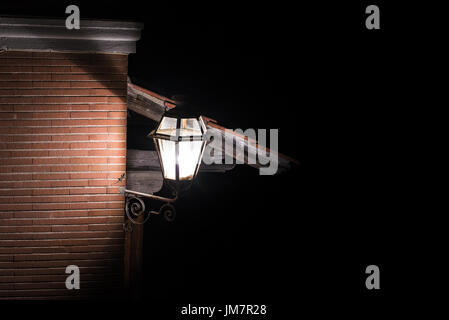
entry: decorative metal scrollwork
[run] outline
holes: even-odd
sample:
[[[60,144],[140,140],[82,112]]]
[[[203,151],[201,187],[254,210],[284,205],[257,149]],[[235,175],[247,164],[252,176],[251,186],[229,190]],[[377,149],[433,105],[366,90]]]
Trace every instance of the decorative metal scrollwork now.
[[[143,200],[139,197],[132,195],[127,195],[126,198],[125,208],[125,212],[128,218],[132,223],[137,224],[143,224],[148,220],[150,216],[150,212],[148,212],[146,216],[143,220],[144,221],[137,221],[136,219],[143,215],[145,215],[145,204]]]
[[[177,192],[174,198],[167,198],[135,191],[129,190],[123,187],[119,187],[119,193],[124,194],[126,198],[125,205],[125,211],[128,221],[124,225],[125,231],[130,232],[132,231],[132,227],[131,223],[140,225],[145,223],[149,218],[151,214],[163,214],[167,221],[173,221],[176,215],[176,211],[174,207],[171,203],[175,202],[177,199]],[[165,204],[160,207],[159,211],[153,211],[149,210],[145,213],[146,209],[145,207],[145,203],[142,198],[147,198],[159,201],[165,202]],[[143,215],[145,217],[141,222],[136,219]]]
[[[159,210],[159,214],[162,214],[167,221],[170,222],[174,221],[174,220],[176,216],[176,211],[173,205],[169,203],[165,203],[167,204],[162,205]]]

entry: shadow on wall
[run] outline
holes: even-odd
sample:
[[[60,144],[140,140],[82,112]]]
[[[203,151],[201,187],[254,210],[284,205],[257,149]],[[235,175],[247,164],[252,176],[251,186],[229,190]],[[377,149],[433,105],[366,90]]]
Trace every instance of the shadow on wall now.
[[[108,88],[114,96],[126,96],[122,89],[127,85],[111,86],[111,81],[127,81],[128,67],[127,55],[136,51],[135,43],[139,40],[143,24],[132,22],[94,20],[80,20],[81,29],[67,29],[65,19],[52,19],[9,17],[0,17],[0,48],[8,51],[23,50],[37,52],[32,55],[41,58],[45,57],[44,52],[51,52],[57,55],[57,59],[61,59],[61,64],[57,61],[47,61],[47,64],[38,63],[39,66],[53,66],[51,81],[57,81],[65,79],[60,76],[56,77],[52,74],[69,73],[80,80],[97,81],[102,84],[102,88]],[[64,64],[64,59],[73,63]],[[27,62],[23,65],[35,65]],[[48,57],[53,58],[49,53]],[[44,70],[40,72],[49,72]]]

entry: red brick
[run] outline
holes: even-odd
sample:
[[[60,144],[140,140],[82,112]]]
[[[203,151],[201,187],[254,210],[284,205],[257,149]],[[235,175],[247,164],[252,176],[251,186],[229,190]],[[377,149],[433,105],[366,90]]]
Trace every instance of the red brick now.
[[[116,165],[108,164],[106,165],[89,165],[89,170],[92,171],[125,171],[126,169],[126,164],[120,164]]]
[[[52,227],[48,226],[25,226],[21,225],[19,226],[4,226],[0,227],[0,234],[1,232],[8,233],[15,233],[24,232],[22,233],[31,232],[50,232]]]
[[[14,138],[14,136],[0,136],[0,142],[12,142]],[[0,115],[1,117],[1,113]]]
[[[108,133],[108,128],[106,127],[77,127],[72,127],[71,129],[71,133],[96,133],[94,134],[101,133]]]
[[[89,231],[117,231],[123,229],[123,225],[121,224],[106,224],[102,225],[89,225],[88,228]]]
[[[70,193],[70,189],[55,188],[49,189],[39,188],[37,188],[32,190],[32,195],[36,196],[45,195],[69,195]]]
[[[107,189],[105,188],[78,188],[76,189],[70,189],[68,190],[71,195],[84,194],[103,194],[107,193]]]
[[[0,188],[0,196],[29,196],[33,194],[33,190],[30,189],[26,190],[16,190],[12,189],[2,190]],[[1,220],[1,215],[0,218]]]
[[[123,126],[119,127],[109,127],[107,128],[107,132],[112,133],[125,133],[126,135],[126,130],[127,130],[126,126]]]
[[[29,66],[6,66],[0,65],[0,73],[11,72],[31,72],[33,71],[33,67]]]
[[[13,110],[13,106],[5,105],[0,105],[0,112],[12,112]]]
[[[126,149],[122,149],[124,150],[88,150],[88,155],[91,156],[126,156]]]
[[[63,112],[45,112],[39,111],[41,112],[33,112],[17,113],[17,118],[20,119],[45,119],[64,118],[70,118],[70,117],[69,113]]]
[[[107,102],[110,103],[127,103],[127,97],[125,96],[121,96],[123,97],[107,97]]]
[[[15,119],[17,118],[17,114],[13,113],[2,113],[1,111],[0,115],[0,119]]]
[[[24,219],[0,219],[0,226],[15,226],[32,225],[33,223],[34,222],[30,219],[22,220]],[[3,217],[3,214],[2,215]]]
[[[58,103],[64,104],[81,103],[101,103],[126,102],[126,99],[122,98],[110,97],[81,96],[60,96],[62,97],[54,96],[32,96],[28,97],[24,96],[16,97],[0,97],[0,104],[20,104],[24,103],[31,104],[29,103],[35,104]],[[111,99],[111,101],[108,100]]]
[[[37,158],[33,159],[33,164],[69,164],[74,163],[73,160],[76,159],[84,159],[82,158],[68,158],[54,157],[52,158]]]
[[[20,188],[25,187],[24,182],[20,181],[0,181],[0,188]]]
[[[61,260],[59,261],[30,261],[8,262],[4,262],[0,263],[0,268],[16,269],[17,268],[42,268],[65,267],[68,265],[73,264],[73,260]],[[77,261],[77,266],[81,267],[88,266],[94,267],[103,266],[108,266],[112,263],[122,263],[121,259],[111,260],[113,259],[109,259],[103,260],[96,259],[92,260],[81,260]],[[28,294],[34,296],[39,295],[43,296],[59,294],[73,294],[65,288],[60,291],[52,291],[46,290],[42,292],[34,292]],[[73,233],[73,236],[78,238],[82,235],[79,233]],[[7,291],[4,296],[8,297],[12,293]],[[25,292],[21,292],[22,297]],[[96,232],[97,234],[101,234],[101,232]],[[42,237],[37,237],[38,240]],[[58,235],[56,232],[54,236]]]
[[[101,172],[97,173],[85,172],[87,173],[71,173],[70,175],[70,179],[105,179],[109,178],[109,173],[104,172],[106,173]]]
[[[0,81],[4,80],[5,81],[14,81],[33,80],[52,80],[52,74],[48,73],[0,73]],[[59,79],[54,79],[57,80],[61,80]]]
[[[31,180],[54,180],[69,179],[71,178],[71,174],[67,173],[47,173],[43,174],[33,174],[32,177],[33,179]]]
[[[68,180],[54,181],[50,181],[40,180],[42,181],[31,182],[33,181],[22,182],[22,185],[18,187],[26,187],[35,188],[42,187],[40,188],[49,187],[79,187],[88,186],[89,184],[89,180]]]
[[[51,172],[79,172],[90,171],[89,166],[90,165],[84,164],[80,164],[76,165],[72,164],[70,165],[57,165],[51,166]]]
[[[58,210],[71,209],[70,204],[66,203],[33,203],[32,205],[32,209],[35,210]]]
[[[69,57],[62,59],[54,59],[53,57],[49,57],[45,59],[41,57],[33,57],[28,59],[18,58],[4,58],[0,59],[0,66],[67,66],[71,67],[86,66],[93,65],[94,67],[103,65],[108,67],[113,70],[122,68],[127,65],[126,61],[103,59],[98,59],[93,62],[91,57],[75,58]],[[78,71],[81,72],[82,68]]]
[[[127,55],[121,54],[115,54],[93,53],[84,53],[62,52],[39,52],[37,51],[33,53],[32,57],[37,58],[65,59],[76,60],[81,60],[88,61],[92,63],[99,63],[103,62],[114,63],[127,63]]]
[[[5,198],[0,197],[0,203],[3,203],[11,201],[16,201],[22,203],[63,203],[74,202],[97,201],[107,201],[100,198],[96,199],[95,197],[89,197],[85,195],[63,195],[59,196],[20,196]]]
[[[106,191],[106,193],[113,194],[119,194],[119,188],[118,186],[116,187],[108,187]]]
[[[35,225],[36,224],[43,225],[76,225],[85,224],[102,223],[106,223],[108,218],[104,217],[77,217],[75,218],[68,218],[46,219],[42,219],[34,220]]]
[[[89,210],[89,216],[105,216],[103,215],[112,216],[117,216],[120,220],[120,222],[123,222],[123,210],[124,206],[121,207],[117,209],[111,209],[93,210]]]
[[[54,218],[77,217],[88,217],[88,211],[76,210],[65,210],[61,211],[55,210],[50,210],[48,211],[36,211],[20,212],[16,212],[14,218],[21,219],[26,218],[33,219],[33,224],[52,224],[51,219],[48,218]]]
[[[75,88],[95,88],[114,89],[121,89],[126,90],[127,86],[127,82],[117,81],[73,81],[69,82],[70,83],[70,87]]]
[[[99,111],[108,110],[126,111],[127,109],[127,105],[125,104],[105,104],[107,105],[101,104],[93,104],[95,105],[90,105],[90,110],[93,111]]]
[[[88,184],[90,185],[88,186],[108,186],[112,185],[117,186],[121,186],[125,185],[126,182],[124,180],[120,181],[108,180],[89,180]]]
[[[18,142],[39,141],[50,141],[52,140],[52,136],[50,135],[16,135],[14,136],[13,137],[13,141]]]
[[[108,142],[107,145],[108,148],[126,148],[126,141],[122,141],[124,142]]]
[[[0,174],[0,181],[17,181],[32,180],[32,174]]]
[[[56,135],[52,136],[52,140],[55,141],[80,141],[89,140],[89,136],[87,135],[81,135],[78,134],[74,135]]]
[[[49,126],[51,125],[51,121],[47,120],[41,121],[43,120],[12,120],[6,121],[0,120],[0,126],[24,127],[29,126],[33,127],[40,126]]]
[[[101,67],[95,66],[79,66],[81,67],[75,66],[71,67],[71,72],[76,73],[90,73],[88,74],[97,73],[104,73],[123,74],[127,74],[127,66],[122,65],[120,66],[116,66],[111,68],[110,66],[99,66]]]
[[[14,243],[9,242],[0,240],[0,246],[3,247],[11,246],[11,243],[15,247],[28,247],[26,246],[35,247],[65,246],[63,247],[72,246],[99,245],[114,245],[121,244],[123,240],[121,239],[63,239],[59,240],[20,240]],[[64,268],[65,271],[65,265]]]
[[[52,120],[51,123],[52,126],[84,126],[89,125],[89,120],[85,119],[87,120]]]
[[[85,149],[89,148],[90,149],[99,148],[103,149],[108,147],[108,143],[106,142],[78,142],[76,143],[70,143],[70,149]]]
[[[106,158],[102,157],[94,158],[83,157],[75,158],[65,158],[55,157],[53,158],[36,158],[32,160],[33,164],[106,164],[110,161],[107,160],[112,158]],[[125,163],[124,159],[121,163]],[[118,164],[121,161],[117,161]],[[122,158],[117,158],[120,159]]]
[[[33,66],[32,68],[32,72],[55,72],[68,73],[72,72],[70,66]]]
[[[89,125],[97,125],[108,126],[112,126],[121,125],[126,126],[126,119],[121,120],[115,119],[113,120],[89,120]]]
[[[29,158],[21,158],[15,159],[17,158],[13,158],[11,159],[0,159],[0,165],[24,165],[31,164],[33,163],[33,159]]]
[[[14,111],[17,112],[28,112],[32,111],[36,112],[49,111],[62,111],[83,110],[89,110],[89,105],[87,104],[65,104],[61,105],[53,104],[39,104],[31,105],[27,104],[29,105],[15,105],[14,107]]]
[[[67,80],[72,81],[76,80],[77,81],[82,80],[86,81],[87,80],[101,81],[105,80],[108,81],[126,81],[127,79],[127,75],[125,74],[70,74],[50,74],[50,78],[45,78],[45,80],[51,80],[56,81]],[[18,77],[17,80],[24,80],[20,77]],[[30,77],[31,79],[34,77]],[[0,79],[1,81],[1,76]],[[40,79],[35,79],[38,80]]]
[[[105,120],[108,116],[108,113],[106,112],[71,112],[70,114],[70,118],[83,118],[88,119],[101,118],[105,118]]]
[[[79,226],[80,225],[73,226],[75,225],[69,225],[67,226],[52,226],[52,231],[56,232],[60,232],[77,231],[89,231],[89,226],[85,225]],[[105,231],[103,230],[90,230],[93,231]]]
[[[14,171],[10,168],[12,167],[8,167],[4,166],[5,167],[0,167],[0,173],[11,173]]]
[[[67,89],[55,88],[47,89],[49,88],[19,89],[0,89],[0,96],[73,96],[71,97],[80,96],[126,96],[126,90],[120,89],[92,89],[88,88],[84,89],[68,88]]]
[[[30,210],[34,207],[30,204],[0,204],[0,211],[4,211],[19,210]]]
[[[88,138],[90,140],[120,140],[124,139],[124,136],[122,135],[103,134],[97,134],[99,135],[89,135]]]
[[[50,150],[52,151],[48,151],[48,156],[52,157],[59,156],[86,156],[90,155],[91,150]]]
[[[48,168],[41,166],[21,166],[19,167],[12,167],[12,171],[10,172],[25,173],[30,173],[43,172],[50,171],[49,168]]]
[[[108,112],[108,118],[118,118],[125,119],[127,116],[127,112],[125,111],[121,112]]]
[[[15,142],[13,143],[0,143],[0,149],[66,149],[70,148],[71,143],[57,142],[53,142],[37,143],[39,142],[29,143]]]
[[[33,83],[32,81],[0,81],[0,88],[31,88]]]
[[[110,202],[92,202],[86,203],[81,202],[77,203],[72,203],[71,205],[71,209],[96,210],[103,210],[111,208],[115,208],[115,209],[119,208],[123,209],[124,207],[124,203],[118,202],[114,203]]]
[[[0,133],[3,134],[19,134],[21,133],[26,134],[30,134],[34,131],[33,130],[32,128],[26,128],[8,127],[1,127],[0,125]]]
[[[32,83],[32,87],[37,88],[70,88],[70,82],[60,81],[33,81]]]

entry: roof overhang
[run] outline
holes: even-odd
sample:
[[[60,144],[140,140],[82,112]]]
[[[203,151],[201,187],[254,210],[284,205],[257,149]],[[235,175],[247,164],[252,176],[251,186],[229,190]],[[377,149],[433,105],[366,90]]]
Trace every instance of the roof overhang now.
[[[176,101],[162,96],[158,94],[146,89],[136,85],[128,81],[128,109],[140,114],[157,122],[159,122],[163,115],[166,110],[174,108],[176,105]]]
[[[80,29],[67,29],[65,25],[65,19],[51,19],[29,18],[7,17],[0,17],[0,49],[9,50],[31,50],[54,51],[74,51],[127,54],[136,52],[136,43],[140,38],[141,31],[143,28],[143,23],[118,21],[96,20],[80,20]]]
[[[233,146],[237,145],[246,151],[246,155],[243,162],[255,168],[261,168],[262,164],[249,161],[248,155],[251,155],[253,159],[257,158],[262,159],[262,163],[269,163],[270,159],[275,158],[278,162],[278,172],[282,172],[300,164],[297,160],[260,145],[255,141],[249,137],[235,132],[219,125],[217,121],[202,115],[207,128],[216,136],[221,137],[221,139],[212,141],[206,145],[206,148],[211,148],[217,151],[224,158],[227,156],[236,159]],[[160,121],[165,111],[176,107],[177,102],[171,99],[162,96],[132,83],[128,80],[128,109],[129,109],[157,122]]]

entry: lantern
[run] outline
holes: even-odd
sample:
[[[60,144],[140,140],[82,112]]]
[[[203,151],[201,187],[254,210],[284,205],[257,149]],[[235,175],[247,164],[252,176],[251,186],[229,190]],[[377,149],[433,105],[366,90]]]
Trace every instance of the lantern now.
[[[206,127],[202,117],[194,118],[183,118],[166,115],[162,118],[156,129],[148,136],[153,138],[159,158],[164,179],[173,188],[177,190],[182,187],[189,185],[196,175],[200,166],[204,150],[206,139]]]

